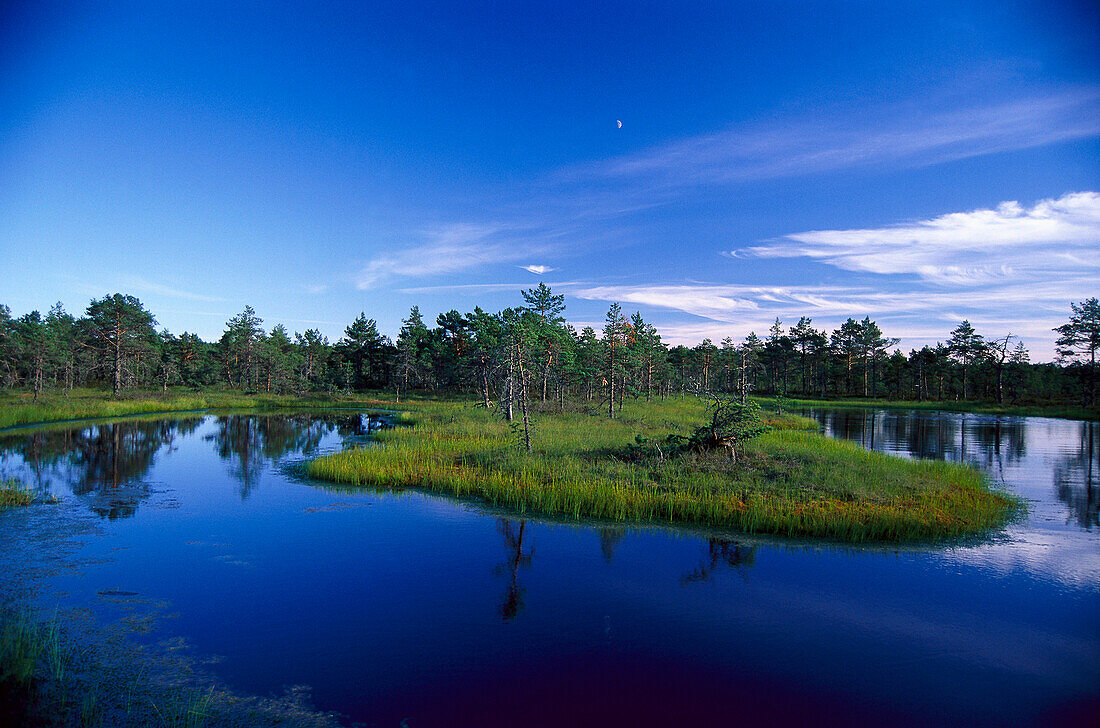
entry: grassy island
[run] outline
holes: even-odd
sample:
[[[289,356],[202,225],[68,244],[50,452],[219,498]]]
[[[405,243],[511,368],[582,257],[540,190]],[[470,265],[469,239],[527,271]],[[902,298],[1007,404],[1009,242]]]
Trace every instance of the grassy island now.
[[[638,435],[654,439],[667,433],[686,435],[704,419],[704,404],[692,397],[633,404],[615,421],[586,412],[538,413],[532,454],[517,445],[517,434],[494,412],[462,403],[425,401],[412,404],[402,416],[408,425],[381,433],[376,444],[314,459],[308,466],[310,476],[349,486],[383,488],[418,487],[522,511],[577,518],[730,527],[753,533],[820,537],[848,541],[915,541],[984,534],[1005,523],[1019,506],[1015,499],[991,489],[979,471],[958,464],[909,460],[867,451],[854,444],[829,439],[817,432],[815,423],[800,417],[770,415],[771,430],[749,444],[735,462],[720,453],[699,453],[671,459],[630,447]]]

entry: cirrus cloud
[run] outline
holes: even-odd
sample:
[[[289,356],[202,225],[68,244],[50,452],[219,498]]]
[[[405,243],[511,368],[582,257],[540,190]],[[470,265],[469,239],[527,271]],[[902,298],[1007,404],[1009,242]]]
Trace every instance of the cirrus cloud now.
[[[820,230],[790,234],[765,244],[731,251],[730,255],[769,258],[809,258],[849,271],[879,274],[910,274],[932,283],[953,286],[981,285],[1002,281],[1100,270],[1100,194],[1090,191],[1068,193],[1059,198],[1040,200],[1028,208],[1015,201],[1003,202],[995,208],[952,213],[931,219],[872,229]]]

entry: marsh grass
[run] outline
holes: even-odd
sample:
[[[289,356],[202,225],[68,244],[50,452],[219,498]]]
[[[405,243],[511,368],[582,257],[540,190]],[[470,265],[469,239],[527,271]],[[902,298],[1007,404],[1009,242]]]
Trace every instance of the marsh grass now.
[[[28,490],[23,489],[22,484],[17,482],[8,481],[0,485],[0,510],[14,507],[30,505],[34,500],[34,494]]]
[[[368,395],[346,397],[334,395],[314,394],[300,396],[286,395],[248,395],[236,392],[212,390],[201,392],[131,392],[116,398],[101,390],[75,390],[70,394],[50,393],[41,395],[37,402],[32,402],[29,394],[0,393],[0,429],[32,424],[153,414],[165,414],[202,411],[214,409],[251,409],[268,410],[284,408],[297,408],[365,406],[382,403]]]
[[[21,480],[14,478],[9,478],[0,482],[0,511],[14,507],[28,506],[37,501],[45,503],[57,503],[58,499],[50,494],[39,495],[24,486]]]
[[[452,402],[422,402],[409,409],[410,426],[381,432],[374,444],[315,459],[306,467],[309,476],[346,485],[377,488],[423,488],[522,512],[626,522],[662,522],[738,529],[749,533],[820,537],[847,541],[918,541],[983,534],[1005,523],[1020,506],[1014,498],[991,489],[977,470],[951,463],[906,460],[865,450],[857,445],[824,437],[812,421],[788,414],[770,417],[773,430],[749,444],[734,465],[722,454],[635,460],[623,456],[637,434],[656,439],[669,433],[687,435],[703,420],[703,404],[693,398],[634,403],[616,421],[580,412],[542,413],[536,418],[533,454],[519,449],[509,428],[491,411]]]

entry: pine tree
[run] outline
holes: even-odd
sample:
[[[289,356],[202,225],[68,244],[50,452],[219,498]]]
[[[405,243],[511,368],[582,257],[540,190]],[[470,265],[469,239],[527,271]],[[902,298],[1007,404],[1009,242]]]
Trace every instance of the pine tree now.
[[[117,396],[123,385],[123,375],[132,360],[138,360],[142,353],[150,350],[156,340],[155,318],[134,296],[116,294],[91,301],[86,312],[86,318],[82,320],[86,345],[98,352],[102,365],[110,366],[113,396]]]
[[[626,348],[628,344],[629,324],[618,303],[613,303],[610,308],[605,318],[605,324],[603,332],[603,342],[605,357],[605,364],[604,375],[606,379],[608,394],[608,410],[609,418],[614,418],[617,389],[615,383],[623,378],[625,371]]]
[[[968,382],[968,371],[986,355],[987,347],[983,337],[977,333],[969,321],[965,320],[952,331],[947,346],[950,357],[962,367],[962,397],[965,401],[969,397]]]
[[[1100,345],[1100,300],[1093,296],[1080,304],[1071,303],[1072,314],[1068,322],[1054,329],[1060,336],[1056,343],[1057,351],[1062,359],[1074,359],[1084,364],[1090,406],[1096,406],[1096,390],[1097,370],[1096,355]]]

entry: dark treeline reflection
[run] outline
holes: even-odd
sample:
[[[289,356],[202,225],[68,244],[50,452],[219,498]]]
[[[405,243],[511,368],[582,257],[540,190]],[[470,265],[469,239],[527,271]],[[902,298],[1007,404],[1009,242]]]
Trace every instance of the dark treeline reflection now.
[[[153,464],[158,453],[171,450],[177,438],[191,434],[201,423],[201,417],[173,420],[141,420],[92,425],[81,429],[51,429],[33,430],[24,435],[6,438],[0,448],[5,465],[16,456],[23,464],[16,476],[28,486],[44,493],[62,485],[75,495],[89,498],[90,509],[103,517],[114,519],[133,515],[140,500],[148,495],[148,486],[141,481]]]
[[[613,559],[615,549],[625,536],[627,531],[623,528],[613,527],[605,527],[597,530],[602,555],[606,562],[611,563]]]
[[[531,542],[531,531],[528,520],[496,519],[497,530],[503,538],[505,559],[494,566],[493,573],[505,581],[504,591],[497,607],[497,613],[505,623],[515,620],[527,607],[526,590],[520,582],[520,570],[531,568],[534,554]],[[722,538],[708,538],[703,556],[693,570],[684,574],[680,579],[680,583],[685,585],[708,581],[721,571],[731,570],[747,581],[747,572],[755,563],[757,546]],[[602,557],[608,563],[612,563],[615,549],[627,535],[627,529],[623,527],[602,527],[595,529]]]
[[[707,540],[707,549],[704,558],[694,570],[681,577],[681,583],[686,585],[710,580],[717,571],[727,567],[733,570],[743,578],[747,578],[747,570],[754,565],[756,546],[743,544],[729,539],[711,538]]]
[[[18,477],[24,484],[44,493],[64,486],[75,495],[89,499],[89,507],[99,515],[111,519],[134,515],[139,502],[150,494],[143,480],[158,458],[174,451],[179,440],[190,436],[205,422],[203,416],[168,420],[136,420],[92,425],[77,429],[39,429],[0,440],[0,477]],[[215,432],[204,438],[213,443],[219,456],[230,463],[229,472],[239,482],[242,498],[252,490],[267,462],[291,454],[309,455],[316,452],[326,435],[337,434],[345,444],[359,441],[384,425],[382,418],[362,414],[344,415],[228,415],[215,418]]]
[[[527,520],[516,521],[500,518],[497,523],[497,527],[504,539],[506,554],[506,560],[495,567],[494,573],[505,576],[507,583],[505,591],[499,607],[499,614],[504,621],[508,622],[515,618],[525,607],[524,596],[526,591],[518,582],[518,569],[531,567],[534,552],[530,548],[524,553],[524,540],[527,533]]]
[[[1100,422],[1076,422],[1054,429],[1031,418],[993,418],[967,414],[935,414],[898,411],[844,410],[821,411],[809,409],[802,412],[822,424],[827,434],[856,442],[869,449],[907,454],[914,457],[962,462],[977,466],[997,480],[1007,483],[1009,469],[1029,459],[1028,438],[1032,438],[1038,451],[1029,461],[1042,460],[1041,468],[1051,473],[1056,497],[1067,506],[1066,520],[1088,530],[1100,527]],[[1038,466],[1029,464],[1023,469],[1030,470]]]
[[[106,424],[93,428],[88,437],[80,438],[73,459],[75,479],[70,483],[73,493],[79,496],[92,495],[90,508],[101,516],[113,519],[132,516],[136,511],[139,501],[148,496],[148,485],[140,482],[151,467],[158,452],[171,449],[176,438],[190,433],[201,421],[196,419],[183,422],[151,421]]]
[[[1073,521],[1088,531],[1100,526],[1100,495],[1097,481],[1100,475],[1100,444],[1096,441],[1100,435],[1100,423],[1080,422],[1080,443],[1077,451],[1063,456],[1054,464],[1053,476],[1056,495],[1068,507],[1067,522]]]
[[[810,409],[802,413],[823,425],[827,434],[856,442],[868,449],[891,452],[901,452],[917,458],[967,462],[994,471],[1021,460],[1027,455],[1026,422],[1022,419],[984,419],[963,415],[953,417],[896,411],[886,412],[871,410],[839,410],[821,411]]]

